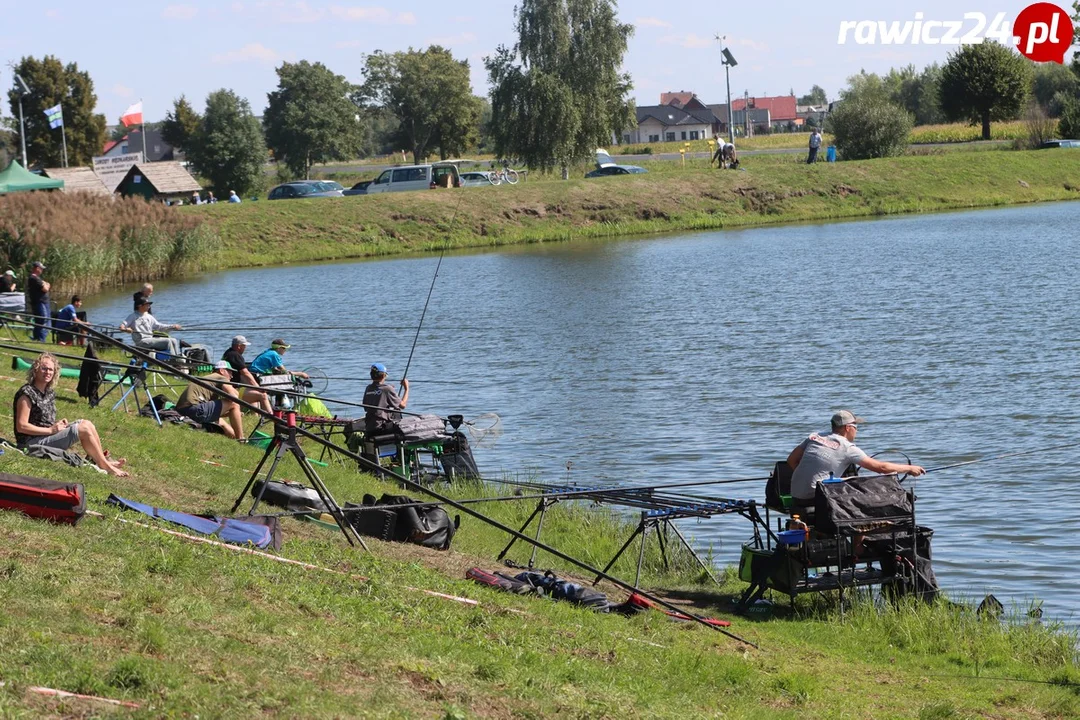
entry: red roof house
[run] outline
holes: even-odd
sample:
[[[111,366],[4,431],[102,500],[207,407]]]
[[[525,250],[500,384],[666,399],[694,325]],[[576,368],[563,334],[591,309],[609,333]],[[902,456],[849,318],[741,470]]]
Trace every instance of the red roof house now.
[[[797,116],[796,96],[775,96],[773,97],[749,97],[749,103],[743,98],[732,100],[732,111],[744,110],[747,104],[753,109],[769,109],[772,123],[789,122],[797,122],[801,125],[801,119]]]

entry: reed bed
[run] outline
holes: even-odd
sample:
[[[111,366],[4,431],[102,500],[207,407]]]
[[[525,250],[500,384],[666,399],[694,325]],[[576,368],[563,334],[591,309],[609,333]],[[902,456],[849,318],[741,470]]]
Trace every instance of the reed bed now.
[[[156,279],[213,266],[216,261],[217,235],[213,228],[196,218],[178,213],[171,208],[137,198],[117,199],[80,193],[25,193],[0,197],[0,262],[22,274],[34,260],[42,260],[47,267],[47,279],[65,294],[69,292],[91,293],[107,286]]]

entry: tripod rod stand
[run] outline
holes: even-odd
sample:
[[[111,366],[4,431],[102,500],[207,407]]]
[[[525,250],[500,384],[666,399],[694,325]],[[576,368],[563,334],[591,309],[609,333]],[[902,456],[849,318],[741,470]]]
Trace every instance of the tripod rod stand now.
[[[267,461],[273,454],[273,459],[252,505],[247,514],[253,515],[260,502],[281,460],[287,453],[291,453],[324,505],[335,520],[350,545],[359,544],[364,550],[368,550],[366,543],[350,523],[324,483],[309,462],[297,438],[296,415],[295,411],[285,411],[277,410],[275,414],[275,434],[243,490],[237,498],[230,513],[236,512],[251,489]]]
[[[148,363],[132,360],[131,364],[126,368],[124,374],[104,393],[97,398],[93,405],[97,405],[114,390],[122,385],[126,379],[131,383],[111,409],[116,411],[122,404],[127,412],[127,400],[130,395],[138,408],[139,402],[138,390],[141,388],[152,411],[153,416],[158,426],[162,426],[162,422],[156,406],[153,401],[146,382]]]

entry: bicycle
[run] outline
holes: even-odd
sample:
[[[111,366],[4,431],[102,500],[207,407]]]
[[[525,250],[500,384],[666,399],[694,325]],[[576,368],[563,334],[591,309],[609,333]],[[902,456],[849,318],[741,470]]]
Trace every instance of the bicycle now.
[[[504,182],[515,186],[519,180],[519,175],[514,169],[510,168],[508,160],[502,160],[503,169],[490,172],[487,174],[489,182],[493,185],[497,186]]]

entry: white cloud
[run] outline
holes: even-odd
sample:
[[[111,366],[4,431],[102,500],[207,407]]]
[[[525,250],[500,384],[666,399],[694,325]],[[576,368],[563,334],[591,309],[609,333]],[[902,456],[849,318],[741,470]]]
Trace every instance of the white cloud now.
[[[706,37],[702,37],[692,33],[684,36],[674,35],[667,35],[659,39],[659,44],[676,44],[684,48],[695,49],[710,47],[714,45],[715,40]]]
[[[111,89],[112,93],[122,98],[129,98],[134,96],[134,91],[130,88],[119,83],[116,83]]]
[[[162,10],[161,15],[163,18],[171,20],[192,20],[198,13],[198,8],[190,5],[168,5]]]
[[[385,7],[355,6],[341,6],[335,5],[330,8],[331,15],[341,20],[365,22],[373,24],[393,24],[412,25],[416,23],[416,16],[411,12],[393,13]]]
[[[258,43],[250,43],[238,50],[233,50],[226,53],[213,56],[212,61],[219,64],[225,64],[249,62],[258,62],[272,64],[276,62],[280,57],[277,52]]]
[[[49,9],[45,11],[45,17],[52,19],[59,19],[62,17],[60,11],[56,9]]]
[[[671,23],[654,17],[644,17],[635,19],[635,25],[641,27],[645,27],[668,28],[672,27]]]
[[[815,66],[816,62],[813,58],[800,58],[792,61],[791,65],[795,67],[811,67]]]
[[[358,40],[348,40],[346,41],[338,41],[334,43],[334,49],[344,49],[357,48],[362,46],[364,44]]]

